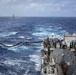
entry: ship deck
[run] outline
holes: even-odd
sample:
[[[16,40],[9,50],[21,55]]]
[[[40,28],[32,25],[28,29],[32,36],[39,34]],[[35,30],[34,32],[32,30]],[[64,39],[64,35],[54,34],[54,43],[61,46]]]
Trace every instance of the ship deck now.
[[[52,55],[54,58],[55,59],[55,63],[56,63],[57,74],[52,74],[52,75],[64,75],[61,66],[59,65],[61,61],[62,58],[62,55],[64,51],[64,49],[59,49],[59,48],[50,48],[51,52],[53,50],[53,52]],[[47,48],[43,48],[42,50],[47,52]],[[51,75],[51,74],[47,74],[47,75]],[[42,75],[44,75],[43,73]],[[51,59],[51,56],[50,56]],[[46,75],[46,74],[45,75]]]
[[[63,44],[61,47],[59,43],[58,42],[55,47],[55,44],[53,44],[52,40],[48,39],[47,40],[45,39],[42,45],[42,50],[41,48],[42,53],[41,51],[42,55],[41,53],[42,57],[45,56],[45,59],[42,58],[43,60],[47,62],[47,64],[51,62],[50,60],[53,58],[54,58],[57,72],[56,74],[55,73],[53,74],[48,74],[48,71],[47,74],[45,74],[46,75],[64,75],[63,71],[66,65],[68,68],[67,72],[66,70],[66,75],[72,75],[72,74],[76,75],[76,68],[75,70],[76,66],[76,52],[74,48],[70,49],[70,47],[68,46],[65,45],[67,44]],[[45,65],[46,67],[48,66],[46,65]],[[53,53],[52,54],[52,52],[53,52]],[[51,55],[51,56],[50,57],[50,55]],[[48,69],[47,68],[47,70],[48,70]],[[42,74],[43,75],[44,75],[44,74]]]
[[[57,71],[58,71],[57,75],[64,75],[60,65],[58,63],[57,66]]]

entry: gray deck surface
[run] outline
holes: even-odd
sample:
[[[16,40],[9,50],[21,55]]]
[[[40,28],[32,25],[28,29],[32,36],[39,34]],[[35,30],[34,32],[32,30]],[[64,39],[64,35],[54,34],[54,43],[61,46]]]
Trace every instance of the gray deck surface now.
[[[57,64],[58,75],[64,75],[62,69],[60,68],[62,67]]]
[[[60,65],[59,64],[61,60],[63,52],[63,49],[54,49],[54,54],[56,57],[57,66],[56,64],[57,67],[58,75],[64,75]]]

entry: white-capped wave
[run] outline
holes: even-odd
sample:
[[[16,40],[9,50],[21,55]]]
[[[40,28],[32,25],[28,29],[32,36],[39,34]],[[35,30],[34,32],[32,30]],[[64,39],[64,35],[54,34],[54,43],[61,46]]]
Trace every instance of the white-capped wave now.
[[[21,38],[22,39],[26,37],[22,36],[18,36],[18,38]]]
[[[54,26],[49,26],[51,28]]]
[[[61,28],[63,27],[59,27],[55,26],[55,30],[63,29]]]
[[[13,71],[8,70],[8,73],[11,75],[17,75],[17,73],[15,72],[11,72]],[[3,74],[2,73],[2,75],[3,75]]]
[[[44,37],[39,37],[38,39],[40,40],[44,40],[46,38]]]
[[[47,31],[52,31],[52,28],[46,28],[48,29],[44,29]]]
[[[41,33],[33,33],[34,36],[38,36],[38,39],[42,40],[48,37],[52,38],[52,32],[43,32]],[[59,34],[59,32],[55,32],[53,36],[53,38],[61,37],[63,35]]]
[[[66,33],[66,31],[64,30],[62,30],[61,33]]]
[[[15,35],[19,32],[2,32],[4,33],[0,33],[0,36],[3,37],[14,35]]]
[[[10,47],[12,48],[8,48],[8,50],[11,50],[15,52],[18,52],[18,48],[16,47]]]
[[[57,38],[61,37],[62,36],[58,34],[54,36],[56,37]]]
[[[11,51],[17,52],[27,50],[30,48],[27,46],[21,46],[19,47],[13,47],[7,49],[9,50],[13,50]]]
[[[58,29],[62,29],[62,27],[58,27]]]
[[[40,55],[29,55],[30,59],[30,61],[36,62],[35,63],[35,69],[36,71],[40,71],[41,63]]]
[[[47,35],[47,32],[35,32],[37,33],[33,33],[32,35],[37,36],[42,36]]]
[[[31,48],[28,46],[20,46],[19,48],[20,52],[21,50],[26,51],[24,50],[29,50]]]
[[[5,74],[0,72],[0,75],[5,75]]]
[[[35,31],[45,31],[45,29],[40,27],[39,27],[35,29],[37,30]]]
[[[3,62],[4,64],[9,66],[13,66],[17,65],[20,66],[20,63],[15,60],[16,61],[11,60],[7,60]]]

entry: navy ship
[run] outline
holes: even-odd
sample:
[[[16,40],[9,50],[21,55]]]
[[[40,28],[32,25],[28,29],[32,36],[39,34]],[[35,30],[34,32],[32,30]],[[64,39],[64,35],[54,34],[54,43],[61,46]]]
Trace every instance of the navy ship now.
[[[63,38],[52,38],[54,37],[50,38],[49,37],[45,39],[41,45],[41,75],[76,75],[76,67],[75,69],[76,63],[76,34],[75,33],[72,35],[67,35],[65,34]]]

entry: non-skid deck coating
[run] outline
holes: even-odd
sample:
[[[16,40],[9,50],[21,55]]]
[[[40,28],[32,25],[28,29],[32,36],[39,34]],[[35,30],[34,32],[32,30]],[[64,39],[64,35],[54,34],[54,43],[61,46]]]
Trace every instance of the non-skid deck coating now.
[[[58,71],[57,75],[64,75],[60,65],[57,64],[56,67],[57,65],[57,71]]]
[[[56,58],[56,63],[57,63],[56,65],[57,69],[57,73],[58,71],[57,75],[64,75],[61,67],[59,64],[61,62],[63,51],[65,49],[54,49],[54,54]]]
[[[54,57],[55,57],[55,59],[57,70],[57,75],[64,75],[60,65],[58,64],[61,62],[63,51],[64,53],[64,49],[62,49],[52,48]],[[47,48],[44,48],[45,51]],[[50,56],[50,58],[51,58],[51,57]]]

